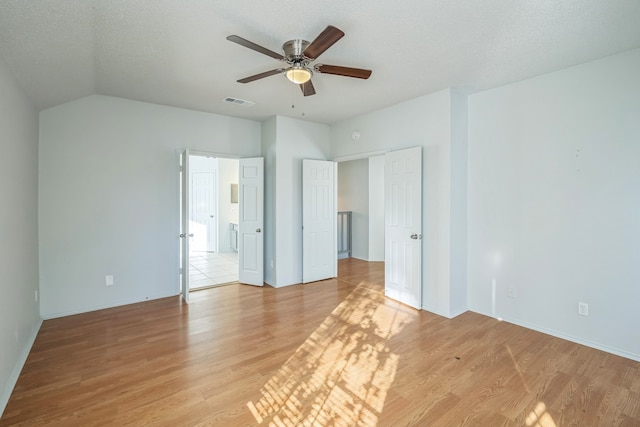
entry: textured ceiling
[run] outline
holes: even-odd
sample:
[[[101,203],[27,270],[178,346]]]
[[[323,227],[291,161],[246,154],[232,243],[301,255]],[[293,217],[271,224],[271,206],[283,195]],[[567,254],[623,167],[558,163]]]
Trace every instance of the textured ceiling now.
[[[275,115],[296,117],[317,122],[330,123],[449,87],[456,87],[471,93],[575,65],[640,46],[640,0],[326,0],[322,1],[190,0],[0,0],[0,55],[40,110],[94,93],[259,120]],[[373,69],[369,81],[317,73],[312,80],[318,94],[305,98],[296,86],[279,75],[246,84],[235,83],[239,78],[280,67],[282,63],[224,39],[233,33],[278,52],[283,42],[295,38],[313,39],[330,23],[347,34],[319,58],[318,63]],[[221,101],[228,96],[254,101],[252,108],[234,105]]]

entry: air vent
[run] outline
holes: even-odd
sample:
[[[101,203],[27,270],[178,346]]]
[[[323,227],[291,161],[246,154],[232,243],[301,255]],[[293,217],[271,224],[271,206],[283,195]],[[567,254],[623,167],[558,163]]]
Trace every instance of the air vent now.
[[[251,101],[244,100],[232,97],[227,97],[223,99],[226,102],[237,105],[248,107],[255,105],[255,103]]]

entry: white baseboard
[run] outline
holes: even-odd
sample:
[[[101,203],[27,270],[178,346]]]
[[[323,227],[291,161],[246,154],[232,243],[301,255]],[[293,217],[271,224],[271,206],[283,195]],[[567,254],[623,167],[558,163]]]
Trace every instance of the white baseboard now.
[[[423,305],[422,310],[423,310],[439,316],[444,317],[448,319],[452,319],[462,314],[467,311],[469,311],[467,308],[461,309],[448,313],[446,313],[442,311],[433,309],[430,307],[424,307]]]
[[[547,328],[514,318],[506,317],[501,317],[501,320],[512,324],[536,331],[572,342],[619,356],[636,361],[640,362],[640,355],[623,350],[615,348],[599,343],[580,338],[552,329]],[[489,317],[496,317],[489,314],[473,310],[470,310]]]
[[[84,313],[127,305],[164,298],[180,295],[180,293],[175,294],[164,294],[146,297],[145,299],[134,299],[117,301],[113,303],[93,306],[89,306],[67,311],[41,314],[42,318],[46,320],[62,317]]]
[[[467,309],[469,308],[463,307],[465,308],[458,308],[457,310],[453,310],[451,313],[451,315],[450,319],[452,319],[470,310]]]
[[[27,342],[27,344],[22,350],[7,382],[0,398],[0,418],[4,412],[4,411],[22,370],[37,336],[37,335],[42,324],[42,319],[40,319],[32,330]]]

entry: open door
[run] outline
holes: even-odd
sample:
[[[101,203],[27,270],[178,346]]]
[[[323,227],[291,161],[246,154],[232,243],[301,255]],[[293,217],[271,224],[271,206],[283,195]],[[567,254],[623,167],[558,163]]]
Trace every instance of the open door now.
[[[192,228],[190,231],[195,235],[190,245],[193,252],[218,252],[217,243],[218,224],[216,216],[217,212],[218,196],[218,185],[216,177],[217,173],[217,169],[213,158],[195,157],[190,164],[190,199],[189,212]],[[206,164],[211,166],[212,170],[208,171],[196,171],[197,162],[201,159],[212,162]]]
[[[180,187],[181,196],[180,207],[180,232],[179,236],[180,240],[180,262],[181,292],[183,300],[189,304],[189,246],[191,234],[189,228],[189,150],[187,149],[180,154],[179,159]]]
[[[239,282],[245,284],[263,286],[264,278],[263,232],[264,222],[264,158],[246,158],[239,160],[239,184],[238,193],[239,211],[238,242],[239,266]]]
[[[385,154],[385,295],[415,308],[421,309],[422,284],[421,273],[422,249],[422,151],[421,146],[409,149],[390,152]]]
[[[335,162],[303,159],[303,193],[302,198],[303,216],[302,220],[303,228],[303,283],[305,283],[337,277],[337,192],[336,188],[337,168]]]

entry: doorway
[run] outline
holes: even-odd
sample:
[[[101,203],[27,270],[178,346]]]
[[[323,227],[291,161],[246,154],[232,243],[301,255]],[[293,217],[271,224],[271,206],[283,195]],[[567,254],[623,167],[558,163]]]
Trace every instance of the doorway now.
[[[384,222],[384,154],[353,160],[338,162],[338,212],[351,212],[351,257],[371,262],[384,262],[384,241],[385,237]]]
[[[238,282],[239,277],[237,236],[238,224],[238,201],[237,196],[238,174],[238,160],[195,154],[189,154],[189,194],[188,213],[190,234],[189,257],[189,290],[191,291]]]
[[[418,309],[421,309],[422,293],[422,153],[421,147],[386,152],[383,156],[374,156],[346,161],[339,163],[338,182],[338,210],[351,212],[352,230],[352,256],[367,261],[383,261],[385,265],[385,295]]]

